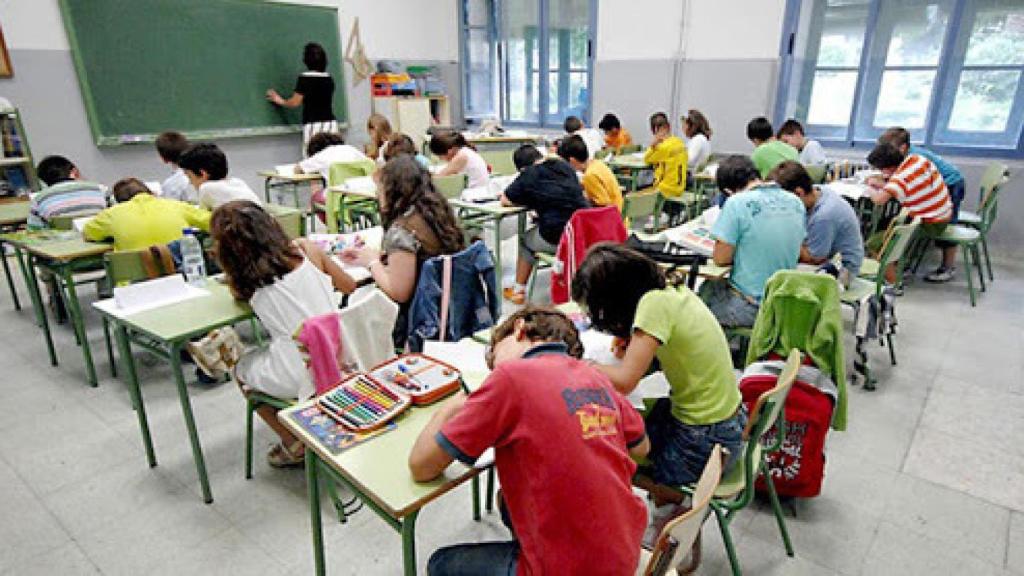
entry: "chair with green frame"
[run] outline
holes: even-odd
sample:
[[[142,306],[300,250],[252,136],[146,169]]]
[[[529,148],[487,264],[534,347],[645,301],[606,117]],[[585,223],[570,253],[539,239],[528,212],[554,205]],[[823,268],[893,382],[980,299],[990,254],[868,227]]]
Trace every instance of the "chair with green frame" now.
[[[467,186],[468,179],[467,174],[456,174],[441,176],[432,174],[431,179],[435,189],[439,193],[447,200],[458,199]]]
[[[894,222],[886,234],[886,238],[877,260],[864,259],[867,266],[862,266],[860,277],[852,279],[850,286],[840,294],[840,302],[853,308],[855,316],[859,315],[862,300],[872,295],[877,299],[882,298],[887,284],[885,277],[887,268],[892,264],[896,264],[896,285],[901,285],[903,272],[907,265],[904,261],[909,248],[918,234],[920,222],[917,218],[906,224],[898,224]],[[854,367],[864,375],[864,390],[874,390],[876,382],[871,375],[868,359],[863,347],[864,342],[858,339],[856,350],[858,358],[854,363]],[[891,364],[895,366],[897,362],[891,333],[887,333],[884,340],[879,342],[888,346]]]
[[[810,177],[813,184],[819,185],[824,184],[828,169],[828,165],[810,164],[804,164],[803,167]]]
[[[273,204],[265,204],[264,208],[282,227],[289,239],[295,239],[305,236],[305,224],[302,211],[297,208]]]
[[[491,174],[495,176],[504,175],[512,175],[517,173],[513,158],[513,150],[509,149],[503,150],[486,150],[478,153],[485,160],[490,168]]]
[[[339,232],[341,228],[351,227],[358,222],[367,221],[376,224],[378,217],[378,207],[375,199],[368,199],[352,200],[344,198],[342,194],[326,191],[323,205],[315,204],[313,208],[317,212],[323,212],[328,232],[333,233]],[[329,168],[328,179],[328,187],[340,186],[350,179],[354,178],[371,176],[376,169],[377,165],[374,161],[368,159],[349,162],[341,162],[332,164]]]
[[[733,575],[738,576],[742,574],[729,526],[733,520],[736,513],[748,506],[754,497],[756,480],[760,474],[763,479],[787,555],[793,558],[794,552],[771,475],[767,470],[766,454],[780,449],[786,436],[784,408],[789,393],[795,381],[801,362],[801,352],[794,348],[789,353],[784,367],[773,388],[760,395],[750,413],[747,424],[743,432],[744,448],[735,465],[722,478],[709,505],[716,516]],[[683,491],[691,495],[695,493],[694,487],[682,487]]]
[[[635,228],[636,223],[653,222],[657,229],[657,218],[662,209],[663,196],[656,190],[651,189],[622,195],[623,201],[622,216],[624,224],[629,229]]]
[[[987,242],[987,236],[995,219],[997,211],[996,206],[989,206],[997,201],[998,194],[1009,179],[1009,168],[1004,162],[993,162],[988,165],[981,179],[979,190],[979,210],[975,212],[960,209],[958,223],[978,230],[981,234],[981,245],[990,281],[994,281],[994,277]]]

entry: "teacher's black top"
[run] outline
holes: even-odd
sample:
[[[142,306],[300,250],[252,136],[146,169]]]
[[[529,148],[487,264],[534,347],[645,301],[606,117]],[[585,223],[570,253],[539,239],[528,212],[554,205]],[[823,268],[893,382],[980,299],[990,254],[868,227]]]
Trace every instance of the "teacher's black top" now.
[[[308,71],[299,76],[294,91],[303,95],[302,123],[306,124],[336,120],[332,109],[332,100],[335,87],[334,81],[327,73],[321,72]]]

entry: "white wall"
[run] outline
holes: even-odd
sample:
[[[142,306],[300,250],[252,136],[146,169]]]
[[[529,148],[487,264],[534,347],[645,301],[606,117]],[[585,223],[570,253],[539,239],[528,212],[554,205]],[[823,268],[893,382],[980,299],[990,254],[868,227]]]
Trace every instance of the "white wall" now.
[[[679,0],[598,0],[598,21],[596,59],[602,61],[648,60],[672,59],[679,50],[683,1]]]
[[[760,59],[777,60],[779,52],[779,46],[786,0],[689,0],[688,5],[689,24],[687,28],[686,58],[693,60],[755,60]]]

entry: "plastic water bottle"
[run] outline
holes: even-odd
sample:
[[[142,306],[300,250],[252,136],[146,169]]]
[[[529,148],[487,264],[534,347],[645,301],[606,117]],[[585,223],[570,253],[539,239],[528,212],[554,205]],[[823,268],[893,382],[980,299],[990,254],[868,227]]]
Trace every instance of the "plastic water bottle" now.
[[[204,287],[206,282],[206,273],[202,247],[194,228],[187,228],[183,230],[183,236],[180,242],[182,261],[182,269],[187,283],[200,288]]]

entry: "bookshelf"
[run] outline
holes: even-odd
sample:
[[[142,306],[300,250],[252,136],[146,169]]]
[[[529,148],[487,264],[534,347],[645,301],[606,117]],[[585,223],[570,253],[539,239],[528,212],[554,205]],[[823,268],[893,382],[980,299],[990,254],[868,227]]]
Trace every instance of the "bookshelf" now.
[[[0,109],[0,142],[2,154],[0,158],[0,197],[25,196],[39,189],[39,185],[27,137],[22,123],[20,114],[16,108]]]

